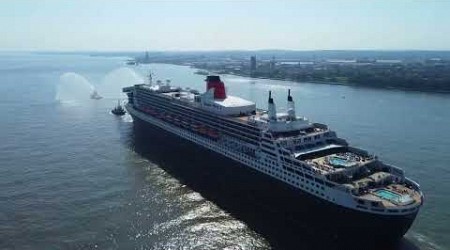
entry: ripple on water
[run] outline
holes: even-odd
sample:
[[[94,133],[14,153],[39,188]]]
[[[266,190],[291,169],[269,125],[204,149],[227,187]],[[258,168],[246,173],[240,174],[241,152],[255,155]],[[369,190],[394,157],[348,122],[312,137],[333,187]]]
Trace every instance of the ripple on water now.
[[[434,243],[431,239],[424,235],[416,232],[411,232],[407,234],[406,237],[410,239],[414,242],[418,242],[420,245],[422,250],[441,250],[445,249],[441,247]]]
[[[268,248],[268,245],[260,236],[248,229],[246,225],[230,216],[209,202],[206,202],[201,205],[194,207],[182,215],[177,218],[160,224],[155,226],[150,233],[154,235],[163,235],[162,240],[157,242],[155,249],[165,249],[182,245],[189,249],[216,249],[220,248],[241,249]]]
[[[242,249],[269,248],[268,243],[260,236],[251,230],[242,222],[234,218],[206,199],[200,193],[191,190],[156,165],[147,161],[143,167],[145,174],[145,181],[138,191],[136,202],[128,206],[135,211],[130,227],[129,239],[136,246],[146,246],[150,243],[152,249],[177,249],[181,248],[190,249]]]

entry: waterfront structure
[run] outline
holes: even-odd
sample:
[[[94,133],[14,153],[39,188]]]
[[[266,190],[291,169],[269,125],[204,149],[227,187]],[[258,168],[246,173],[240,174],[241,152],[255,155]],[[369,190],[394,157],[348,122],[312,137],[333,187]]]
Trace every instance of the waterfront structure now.
[[[257,56],[251,56],[250,59],[250,71],[251,73],[256,71],[257,66],[256,57]]]

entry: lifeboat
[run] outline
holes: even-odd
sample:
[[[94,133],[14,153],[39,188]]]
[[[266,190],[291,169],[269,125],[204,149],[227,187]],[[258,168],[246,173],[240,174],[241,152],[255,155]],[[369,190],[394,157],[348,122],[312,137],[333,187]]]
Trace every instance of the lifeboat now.
[[[213,137],[218,135],[215,131],[209,130],[208,133],[208,135]]]
[[[189,127],[189,123],[185,121],[181,121],[181,126],[187,128]]]
[[[212,129],[208,130],[208,136],[209,136],[216,139],[219,137],[219,133],[215,130]]]
[[[190,126],[192,130],[197,131],[198,132],[200,128],[201,127],[197,124],[191,124]]]

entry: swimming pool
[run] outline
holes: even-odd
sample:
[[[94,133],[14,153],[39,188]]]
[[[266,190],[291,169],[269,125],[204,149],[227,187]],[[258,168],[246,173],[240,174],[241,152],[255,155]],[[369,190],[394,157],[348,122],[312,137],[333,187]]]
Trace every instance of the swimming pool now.
[[[401,197],[401,195],[384,189],[380,189],[380,190],[375,191],[376,195],[380,197],[385,199],[390,200],[398,201]]]
[[[330,164],[336,167],[350,167],[354,165],[354,163],[353,162],[349,162],[348,160],[340,158],[340,157],[333,156],[329,158],[328,161]]]
[[[407,194],[403,195],[395,193],[391,191],[384,189],[380,189],[373,192],[379,197],[392,202],[396,204],[404,204],[411,203],[413,200],[411,196]]]

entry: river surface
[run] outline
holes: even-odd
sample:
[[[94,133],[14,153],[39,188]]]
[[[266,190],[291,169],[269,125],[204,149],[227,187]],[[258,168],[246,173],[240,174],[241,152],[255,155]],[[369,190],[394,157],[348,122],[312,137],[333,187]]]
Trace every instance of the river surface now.
[[[195,70],[188,67],[169,65],[145,65],[125,67],[124,58],[18,53],[2,53],[0,59],[0,181],[0,249],[112,248],[195,249],[269,249],[273,246],[270,239],[252,230],[245,221],[236,218],[163,170],[164,160],[155,161],[151,156],[139,154],[134,146],[132,119],[128,116],[117,118],[108,112],[122,98],[121,87],[141,82],[151,67],[155,79],[170,79],[174,85],[204,90],[204,76],[192,74]],[[223,79],[229,94],[236,95],[255,101],[259,107],[266,108],[268,91],[272,90],[278,110],[285,110],[287,90],[291,89],[298,112],[313,121],[327,124],[355,146],[364,148],[388,162],[403,168],[409,177],[419,182],[425,194],[425,204],[414,224],[406,236],[407,248],[432,249],[450,249],[450,95],[360,88],[335,85],[314,84],[255,79],[225,75]],[[94,101],[88,97],[94,88],[105,98]],[[189,168],[190,162],[185,162],[183,167]]]

